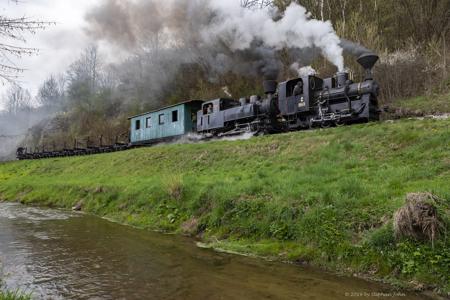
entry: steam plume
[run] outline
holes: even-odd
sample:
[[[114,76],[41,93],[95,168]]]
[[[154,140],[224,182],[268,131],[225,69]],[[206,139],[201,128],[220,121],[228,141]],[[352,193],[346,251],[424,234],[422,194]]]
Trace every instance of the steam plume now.
[[[102,4],[89,13],[86,18],[89,23],[88,31],[94,38],[106,40],[124,49],[134,51],[138,49],[146,51],[156,48],[163,52],[169,49],[180,49],[188,59],[177,56],[171,61],[176,65],[187,61],[200,62],[212,73],[222,74],[228,72],[247,75],[261,75],[272,78],[276,78],[282,65],[279,56],[279,51],[286,49],[290,51],[310,49],[319,49],[322,55],[340,70],[344,70],[343,50],[330,22],[325,22],[313,19],[304,7],[294,3],[287,7],[283,14],[273,9],[250,10],[241,7],[238,1],[206,0],[136,0],[132,1],[104,0]]]
[[[373,53],[373,51],[364,47],[361,45],[353,42],[346,39],[341,39],[340,41],[340,45],[343,49],[344,51],[349,53],[357,57],[361,56],[363,54],[369,53]]]

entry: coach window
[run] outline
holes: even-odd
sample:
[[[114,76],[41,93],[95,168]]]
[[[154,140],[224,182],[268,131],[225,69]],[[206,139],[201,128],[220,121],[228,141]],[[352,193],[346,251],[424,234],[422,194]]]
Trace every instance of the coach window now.
[[[159,125],[163,125],[165,122],[164,114],[160,114],[159,117]]]
[[[172,111],[172,122],[177,122],[178,120],[178,110],[174,110],[176,111]]]
[[[135,125],[135,130],[140,130],[141,129],[141,125],[140,120],[136,120]]]
[[[203,114],[205,115],[210,114],[214,112],[214,108],[213,103],[208,103],[203,106]]]
[[[151,128],[152,127],[151,118],[152,117],[148,117],[147,119],[146,117],[146,128]]]

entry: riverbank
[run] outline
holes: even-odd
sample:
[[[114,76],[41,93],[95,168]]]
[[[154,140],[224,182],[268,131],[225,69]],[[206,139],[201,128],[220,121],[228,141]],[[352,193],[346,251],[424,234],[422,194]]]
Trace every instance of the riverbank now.
[[[3,284],[4,286],[3,281],[2,275],[0,272],[0,300],[30,300],[31,298],[31,296],[23,294],[18,291],[14,292],[10,291],[4,289]],[[2,263],[0,259],[0,267],[2,267]]]
[[[26,294],[19,291],[14,291],[4,290],[3,287],[2,277],[0,275],[0,300],[31,300],[31,294]],[[0,262],[0,267],[1,265],[1,260]]]
[[[0,290],[0,300],[30,300],[31,298],[30,296],[21,294],[20,292],[1,292]]]
[[[84,211],[142,228],[195,235],[208,245],[242,253],[247,253],[300,263],[306,263],[349,274],[364,275],[403,285],[438,291],[444,294],[450,292],[450,240],[442,236],[433,243],[395,239],[392,224],[393,213],[403,205],[407,193],[430,192],[444,200],[438,203],[438,209],[447,219],[450,194],[450,120],[430,120],[426,119],[376,123],[254,138],[240,141],[224,141],[199,144],[167,145],[102,155],[34,161],[13,162],[0,164],[0,195],[2,199],[49,206],[70,208],[78,204]]]

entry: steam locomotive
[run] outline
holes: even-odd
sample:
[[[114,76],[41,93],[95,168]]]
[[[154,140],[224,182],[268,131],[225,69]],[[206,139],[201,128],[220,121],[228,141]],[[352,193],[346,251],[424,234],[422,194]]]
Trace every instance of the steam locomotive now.
[[[379,111],[377,99],[379,88],[377,82],[373,80],[372,69],[379,58],[373,54],[366,54],[359,57],[358,61],[366,71],[364,81],[356,83],[349,79],[349,72],[339,72],[333,77],[324,79],[314,76],[307,76],[290,80],[279,84],[274,81],[264,81],[265,97],[252,96],[248,98],[242,98],[238,101],[232,100],[226,101],[219,99],[204,103],[202,110],[198,112],[197,132],[206,135],[224,135],[241,133],[245,131],[268,132],[290,131],[315,127],[326,127],[338,125],[372,121],[379,120]],[[208,113],[209,109],[214,113]]]
[[[357,61],[365,70],[364,80],[360,82],[353,82],[347,72],[338,72],[333,77],[322,79],[313,75],[292,79],[281,83],[271,80],[263,81],[265,97],[255,96],[246,97],[238,100],[223,98],[206,101],[197,100],[184,102],[157,110],[130,117],[130,132],[128,140],[122,143],[116,142],[111,145],[103,145],[102,140],[95,146],[88,140],[85,147],[81,147],[75,142],[74,148],[58,150],[54,149],[29,152],[27,148],[17,148],[17,158],[21,160],[92,154],[124,150],[135,147],[152,145],[164,141],[172,141],[186,136],[190,133],[195,133],[203,139],[241,134],[245,132],[251,132],[255,134],[268,134],[320,127],[324,128],[332,126],[367,122],[379,120],[380,112],[377,99],[379,92],[379,85],[373,78],[372,70],[379,58],[374,53],[367,53],[360,56]]]

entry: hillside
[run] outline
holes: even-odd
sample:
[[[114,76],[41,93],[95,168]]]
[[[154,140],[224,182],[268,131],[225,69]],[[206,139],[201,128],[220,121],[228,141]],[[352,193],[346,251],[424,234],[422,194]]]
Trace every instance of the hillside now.
[[[395,240],[392,225],[392,218],[395,211],[404,204],[406,195],[415,192],[431,192],[442,200],[438,204],[438,210],[447,221],[450,195],[450,120],[426,120],[402,120],[252,138],[248,140],[166,145],[102,155],[34,161],[11,162],[0,164],[0,199],[67,208],[81,203],[84,211],[143,228],[196,235],[207,245],[228,250],[316,265],[334,270],[368,275],[390,281],[438,288],[442,292],[449,292],[450,260],[450,240],[442,235],[434,244],[409,240]]]
[[[417,117],[429,115],[442,115],[450,113],[450,93],[442,93],[438,94],[428,95],[402,99],[398,99],[394,101],[388,105],[388,112],[384,115],[384,119],[394,118],[411,117]]]

